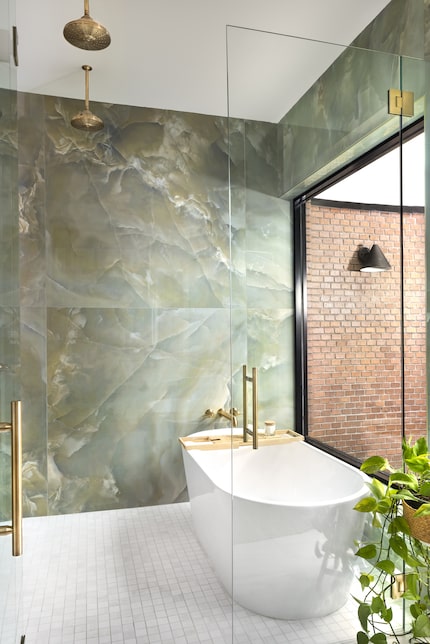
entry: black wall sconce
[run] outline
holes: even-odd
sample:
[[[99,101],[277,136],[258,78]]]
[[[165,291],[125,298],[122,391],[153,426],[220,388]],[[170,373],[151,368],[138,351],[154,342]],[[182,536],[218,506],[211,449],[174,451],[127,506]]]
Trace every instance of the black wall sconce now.
[[[362,246],[358,249],[358,258],[361,265],[360,272],[378,272],[390,270],[391,266],[380,248],[376,243],[370,248]]]

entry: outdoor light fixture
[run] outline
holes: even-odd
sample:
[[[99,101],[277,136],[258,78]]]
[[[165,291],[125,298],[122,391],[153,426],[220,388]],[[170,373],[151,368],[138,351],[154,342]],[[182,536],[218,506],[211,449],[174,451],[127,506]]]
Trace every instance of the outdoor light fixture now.
[[[391,266],[378,245],[376,243],[370,248],[362,246],[358,249],[358,258],[361,264],[360,272],[378,272],[390,270]]]

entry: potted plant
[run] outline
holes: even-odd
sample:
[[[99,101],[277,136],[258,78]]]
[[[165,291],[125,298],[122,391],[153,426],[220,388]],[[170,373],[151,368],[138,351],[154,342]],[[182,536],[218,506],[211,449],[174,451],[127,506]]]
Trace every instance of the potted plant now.
[[[408,623],[414,642],[430,642],[430,598],[429,593],[430,571],[430,541],[430,462],[427,439],[421,436],[415,443],[403,441],[402,450],[404,468],[394,469],[385,457],[373,456],[365,460],[360,469],[370,475],[385,471],[389,473],[386,484],[375,478],[369,483],[370,495],[359,501],[355,507],[357,511],[370,513],[372,517],[367,536],[360,542],[356,555],[367,562],[359,577],[364,597],[358,599],[358,613],[361,629],[357,634],[357,644],[385,644],[389,641],[401,643],[394,625],[395,594],[400,595],[400,605],[406,609]],[[429,527],[428,537],[424,532]],[[387,635],[394,639],[387,640]],[[393,589],[400,591],[394,594]]]

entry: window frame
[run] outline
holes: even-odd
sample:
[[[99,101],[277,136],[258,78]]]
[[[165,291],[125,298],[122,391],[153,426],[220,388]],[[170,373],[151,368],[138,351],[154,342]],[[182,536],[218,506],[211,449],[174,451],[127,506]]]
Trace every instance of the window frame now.
[[[309,436],[308,417],[308,363],[307,340],[307,298],[306,245],[306,203],[320,193],[395,149],[424,132],[424,117],[421,117],[405,128],[400,127],[398,132],[317,184],[293,200],[294,278],[294,290],[295,312],[294,328],[295,366],[295,431],[303,435],[306,441],[320,449],[354,466],[359,467],[362,461],[352,455],[337,449],[319,440]],[[362,204],[367,208],[374,206],[380,209],[384,206],[372,204]],[[400,215],[408,209],[400,203]],[[402,415],[402,435],[404,435],[404,409]],[[402,159],[400,154],[399,172],[402,173]],[[355,207],[359,208],[361,204],[353,202]],[[404,349],[402,345],[402,362],[404,358]],[[346,202],[336,202],[341,206]],[[402,202],[402,194],[399,201]]]

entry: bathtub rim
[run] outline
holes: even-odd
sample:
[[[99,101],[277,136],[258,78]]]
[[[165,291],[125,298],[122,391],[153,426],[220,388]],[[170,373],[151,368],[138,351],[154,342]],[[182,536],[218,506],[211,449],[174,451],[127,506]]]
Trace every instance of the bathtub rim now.
[[[232,479],[233,475],[234,461],[232,457],[234,452],[245,451],[252,451],[252,445],[239,447],[234,449],[216,450],[195,449],[187,450],[184,446],[180,446],[183,452],[187,452],[192,459],[219,490],[231,496],[232,500],[259,503],[275,506],[281,506],[287,508],[296,508],[309,509],[333,506],[359,499],[369,494],[368,487],[372,479],[357,467],[331,454],[304,440],[296,443],[307,446],[304,449],[310,449],[324,455],[324,457],[335,462],[339,466],[354,474],[361,480],[361,486],[357,486],[357,490],[350,494],[317,501],[304,502],[302,497],[295,502],[273,499],[262,496],[249,496],[243,493],[236,493]],[[230,456],[229,464],[231,469],[230,488],[218,480],[214,480],[204,468],[197,455],[198,453],[210,454],[227,452]],[[190,440],[194,436],[211,436],[224,435],[230,433],[228,428],[197,431],[187,436]],[[268,445],[260,449],[278,449],[283,446]],[[242,431],[239,427],[230,432],[235,435],[241,435]],[[264,429],[258,431],[263,433]]]

